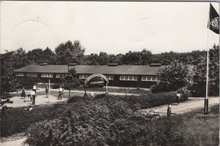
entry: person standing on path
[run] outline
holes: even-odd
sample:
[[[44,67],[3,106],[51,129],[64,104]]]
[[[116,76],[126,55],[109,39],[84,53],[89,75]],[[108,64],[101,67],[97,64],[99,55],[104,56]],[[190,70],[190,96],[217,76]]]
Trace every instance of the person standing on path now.
[[[36,84],[34,84],[33,87],[33,92],[34,90],[36,94]]]
[[[176,101],[177,105],[179,104],[181,95],[178,91],[176,97]]]
[[[171,112],[172,114],[171,109],[171,104],[168,104],[167,113],[167,117],[170,118],[171,116]]]
[[[63,91],[62,86],[60,86],[59,91],[58,100],[61,100],[62,98],[62,93]]]
[[[46,98],[48,98],[48,94],[49,88],[47,84],[45,86]]]
[[[33,90],[34,92],[32,94],[32,104],[35,105],[36,91],[37,89],[36,84],[35,82],[33,86]]]
[[[24,87],[22,88],[21,97],[25,100],[26,95]]]
[[[34,91],[32,91],[32,104],[35,105],[36,92]]]

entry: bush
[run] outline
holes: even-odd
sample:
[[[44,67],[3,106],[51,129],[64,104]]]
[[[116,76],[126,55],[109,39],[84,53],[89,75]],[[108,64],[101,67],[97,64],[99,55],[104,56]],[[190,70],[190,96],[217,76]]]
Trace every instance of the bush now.
[[[163,92],[167,92],[171,91],[170,88],[167,83],[161,82],[156,84],[152,86],[151,87],[151,92],[154,93]]]
[[[116,120],[110,128],[111,135],[110,140],[110,145],[115,146],[131,146],[135,145],[140,146],[144,145],[155,146],[179,146],[183,143],[184,133],[180,126],[183,121],[179,120],[171,120],[166,118],[154,119],[149,119],[145,117],[142,115],[135,115],[131,117],[126,119],[120,119]]]
[[[32,125],[28,130],[28,135],[27,143],[38,146],[50,144],[55,145],[100,145],[106,142],[106,138],[108,137],[108,128],[111,122],[110,117],[110,112],[108,106],[101,102],[87,101],[78,101],[70,104],[66,106],[63,112],[59,118],[50,121],[46,121]],[[50,135],[53,138],[49,138]]]
[[[199,145],[194,141],[199,140],[192,131],[188,131],[193,128],[190,126],[197,127],[196,123],[192,121],[196,117],[193,114],[189,115],[173,116],[170,118],[163,117],[155,118],[134,113],[129,103],[124,101],[125,100],[135,103],[137,99],[141,102],[141,98],[131,99],[128,97],[124,97],[121,99],[118,97],[107,96],[103,98],[87,100],[80,100],[67,104],[63,105],[61,109],[56,113],[56,119],[46,120],[32,125],[27,131],[28,137],[26,142],[31,145],[37,146],[46,145],[76,145],[107,146],[105,145],[114,146],[131,146],[135,145],[140,146],[146,145],[153,146],[184,146]],[[215,144],[217,140],[217,135],[214,131],[209,140],[209,142],[204,142],[202,139],[202,143],[209,145]],[[163,96],[168,97],[174,93],[168,93],[164,94],[153,94],[152,98],[159,97],[160,101]],[[218,126],[214,126],[206,129],[208,131],[213,131],[210,129],[214,128],[218,132]],[[203,130],[200,137],[206,139],[205,130]],[[200,122],[200,130],[195,134],[199,136],[199,132],[204,125]],[[156,99],[154,104],[159,103]],[[211,111],[217,112],[216,108]],[[214,139],[214,143],[210,141]],[[213,124],[219,122],[213,122]],[[192,122],[187,122],[191,120]]]
[[[22,107],[23,108],[10,108],[4,111],[4,113],[2,113],[2,110],[0,111],[1,115],[1,136],[3,137],[18,133],[23,132],[31,125],[37,122],[47,119],[52,119],[52,118],[57,116],[58,112],[57,110],[59,109],[59,105],[53,105],[55,106],[45,107],[33,107],[35,108],[31,111],[29,111]],[[54,112],[55,111],[57,112]]]
[[[56,89],[60,88],[60,84],[56,83],[52,84],[51,87],[52,89]]]
[[[171,92],[152,93],[150,93],[140,96],[113,96],[109,97],[114,99],[111,100],[122,100],[127,103],[128,103],[130,108],[134,110],[137,110],[145,108],[149,108],[151,107],[163,105],[171,103],[176,102],[176,92],[173,91]]]
[[[83,97],[79,96],[75,96],[71,97],[68,101],[68,103],[72,103],[80,101],[90,100],[93,99],[87,96]]]
[[[19,88],[25,87],[25,89],[32,89],[32,88],[35,83],[44,83],[44,81],[39,78],[35,78],[29,77],[31,78],[19,78],[17,79],[19,86]]]
[[[190,89],[189,91],[186,87],[182,87],[184,88],[180,88],[180,89],[176,91],[181,94],[181,99],[179,100],[187,100],[189,96],[190,97],[192,95]]]

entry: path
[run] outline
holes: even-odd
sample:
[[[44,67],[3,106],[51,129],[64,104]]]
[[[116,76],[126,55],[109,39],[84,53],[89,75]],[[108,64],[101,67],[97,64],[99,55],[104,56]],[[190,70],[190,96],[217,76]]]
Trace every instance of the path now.
[[[174,114],[181,114],[192,111],[193,110],[198,109],[202,109],[204,106],[204,98],[188,98],[190,99],[186,101],[178,104],[172,104],[171,107],[171,112]],[[146,109],[144,109],[140,110],[141,113],[146,114],[150,113],[151,112],[156,113],[162,115],[166,115],[167,113],[167,105],[163,105],[163,106],[154,107]],[[220,104],[219,103],[219,97],[213,97],[209,98],[209,107]]]
[[[42,105],[53,104],[61,102],[66,102],[67,100],[67,98],[63,98],[62,100],[57,100],[57,97],[52,95],[48,96],[50,97],[48,98],[47,99],[45,95],[37,95],[35,101],[35,105]],[[14,102],[12,104],[8,103],[4,104],[8,107],[22,107],[31,106],[32,104],[32,102],[28,101],[29,102],[24,102],[24,99],[19,96],[15,96],[9,99]]]
[[[57,95],[49,95],[49,98],[46,98],[46,95],[43,95],[41,94],[45,92],[45,89],[38,89],[37,91],[35,103],[37,105],[42,105],[53,104],[61,102],[66,102],[68,99],[68,91],[66,90],[64,91],[65,97],[61,100],[57,100],[58,93],[58,89],[51,89],[50,91],[54,93],[55,91]],[[19,96],[15,96],[9,99],[14,102],[12,104],[8,103],[6,103],[7,107],[21,107],[30,106],[31,104],[31,102],[24,102],[24,99]],[[135,96],[139,96],[141,94],[125,93],[114,92],[110,92],[107,94],[114,95],[118,95],[122,96],[124,95],[131,96],[131,95]],[[72,97],[74,93],[74,96],[82,96],[84,95],[84,91],[76,90],[71,90],[71,95]],[[106,92],[102,91],[93,91],[94,95],[100,94],[104,94]],[[87,94],[90,95],[91,95],[92,91],[87,91]],[[20,95],[21,90],[20,92],[14,94]],[[41,95],[38,95],[39,94]]]
[[[23,138],[14,139],[16,140],[11,140],[3,142],[0,143],[0,146],[25,146],[29,146],[27,144],[25,145],[24,142],[26,139],[26,137],[21,137]]]

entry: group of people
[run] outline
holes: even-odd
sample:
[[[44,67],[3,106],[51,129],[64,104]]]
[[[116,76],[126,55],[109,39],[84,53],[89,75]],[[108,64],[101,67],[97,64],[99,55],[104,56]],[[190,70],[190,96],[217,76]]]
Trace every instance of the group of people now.
[[[27,94],[25,90],[23,86],[21,93],[21,96],[24,100],[24,102],[31,101],[32,101],[32,104],[35,105],[36,92],[37,88],[35,83],[33,86],[33,87],[32,91],[28,93]],[[27,95],[28,98],[26,98]]]
[[[33,90],[27,93],[28,92],[26,92],[24,87],[23,87],[21,92],[21,96],[24,100],[24,102],[28,102],[26,101],[32,102],[32,105],[35,105],[35,101],[37,88],[36,84],[34,84],[32,89]],[[60,86],[59,90],[58,99],[58,100],[62,100],[63,94],[64,94],[64,90],[63,86]],[[45,86],[46,98],[48,98],[49,91],[49,87],[46,83]],[[26,98],[27,97],[29,98]]]

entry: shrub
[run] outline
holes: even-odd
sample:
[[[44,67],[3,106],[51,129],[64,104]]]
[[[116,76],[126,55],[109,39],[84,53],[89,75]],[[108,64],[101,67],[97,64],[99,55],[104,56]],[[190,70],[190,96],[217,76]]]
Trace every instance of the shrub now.
[[[136,110],[146,108],[157,106],[163,105],[171,103],[176,102],[176,92],[173,91],[171,92],[152,93],[154,94],[150,93],[144,95],[138,96],[113,96],[109,97],[114,99],[111,100],[122,100],[128,104],[131,109]]]
[[[81,100],[63,105],[61,110],[56,114],[58,115],[56,119],[46,120],[35,124],[30,127],[27,132],[28,133],[27,144],[38,146],[45,145],[76,145],[107,146],[105,145],[114,146],[131,146],[135,145],[140,146],[146,145],[153,146],[185,146],[198,145],[196,141],[198,139],[193,132],[189,130],[198,126],[194,121],[193,114],[189,115],[173,116],[170,118],[163,117],[157,118],[141,115],[132,111],[129,104],[123,100],[129,101],[130,97],[124,97],[121,99],[118,97],[107,96],[101,99]],[[216,144],[218,127],[215,123],[219,123],[212,121],[215,126],[211,126],[205,130],[201,129],[205,125],[201,124],[204,122],[199,122],[200,127],[196,134],[205,139],[205,131],[212,131],[211,128],[215,129],[208,142],[204,142],[204,139],[199,141],[208,145]],[[172,95],[173,92],[165,94],[154,94],[152,98]],[[133,102],[142,99],[140,98],[130,100]],[[218,110],[214,109],[212,110],[216,112]],[[200,133],[198,132],[204,130]],[[213,140],[216,142],[211,142]],[[191,120],[191,122],[187,122]]]
[[[38,146],[47,144],[58,145],[99,145],[105,143],[108,132],[107,128],[110,124],[110,112],[107,105],[103,104],[100,102],[88,101],[80,101],[71,103],[65,106],[60,116],[56,119],[50,121],[46,121],[32,125],[29,129],[28,132],[29,135],[27,141],[30,145],[34,145]],[[49,138],[49,136],[52,137],[53,138]]]
[[[110,128],[111,135],[110,140],[110,145],[115,146],[131,146],[135,145],[140,146],[144,145],[155,146],[179,146],[183,143],[184,133],[180,125],[181,125],[182,121],[180,120],[171,120],[166,118],[154,119],[147,119],[149,118],[142,116],[144,115],[135,115],[127,119],[120,119],[116,120]]]
[[[18,133],[23,132],[31,125],[37,122],[47,119],[52,119],[52,118],[57,116],[58,112],[57,109],[59,109],[59,105],[53,105],[55,106],[43,107],[36,107],[31,111],[29,111],[22,107],[23,108],[11,108],[4,111],[4,113],[3,114],[1,109],[1,114],[1,136],[3,137]],[[57,112],[54,112],[55,111]]]
[[[44,81],[39,78],[35,78],[29,77],[31,78],[18,78],[17,81],[18,79],[19,88],[25,87],[27,89],[31,89],[34,84],[37,83],[44,83]]]
[[[68,101],[68,103],[71,103],[81,101],[89,100],[93,99],[87,96],[83,97],[79,96],[75,96],[71,97]]]
[[[51,85],[51,88],[54,89],[58,89],[60,86],[60,84],[56,83],[55,83]]]
[[[187,98],[191,96],[191,91],[189,90],[185,87],[181,88],[176,91],[181,94],[181,100],[184,100],[189,99]]]

